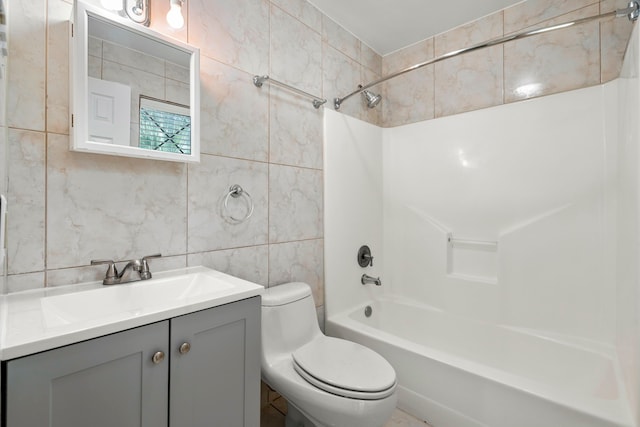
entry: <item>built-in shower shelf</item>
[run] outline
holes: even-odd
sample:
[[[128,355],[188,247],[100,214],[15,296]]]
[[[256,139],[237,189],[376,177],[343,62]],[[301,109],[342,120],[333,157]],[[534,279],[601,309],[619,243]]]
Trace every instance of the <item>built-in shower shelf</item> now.
[[[462,247],[473,248],[479,250],[485,249],[483,250],[497,251],[498,241],[484,241],[478,240],[462,239],[454,238],[449,234],[448,240],[449,244],[453,247]]]
[[[498,248],[498,241],[456,238],[450,232],[447,237],[447,275],[451,278],[482,283],[497,284]]]

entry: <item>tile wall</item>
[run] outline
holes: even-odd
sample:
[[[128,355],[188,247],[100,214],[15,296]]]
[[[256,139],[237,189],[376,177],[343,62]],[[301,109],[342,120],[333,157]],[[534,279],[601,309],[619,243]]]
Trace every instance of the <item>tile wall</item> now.
[[[258,90],[251,82],[253,74],[268,74],[277,79],[330,100],[382,75],[463,46],[526,28],[622,7],[617,0],[528,1],[391,54],[383,58],[304,0],[188,0],[184,8],[187,25],[180,31],[169,29],[164,19],[169,1],[152,0],[152,28],[201,48],[201,164],[192,165],[70,152],[68,118],[68,22],[72,7],[70,0],[23,0],[12,3],[10,19],[10,58],[8,97],[9,165],[8,292],[99,279],[105,268],[88,266],[92,258],[124,259],[160,252],[165,256],[151,263],[154,271],[202,264],[269,286],[296,279],[312,285],[320,314],[323,306],[323,232],[322,109],[316,111],[307,100],[267,85]],[[616,78],[631,26],[620,20],[585,26],[493,48],[430,66],[385,84],[382,108],[367,109],[359,96],[346,101],[339,111],[376,124],[394,126],[596,84]],[[250,221],[240,225],[227,222],[221,215],[221,203],[230,185],[238,183],[252,195],[256,210]],[[534,94],[525,94],[520,87],[536,83]]]
[[[445,60],[389,81],[383,84],[383,126],[392,127],[532,98],[600,84],[617,78],[633,24],[626,19],[611,19],[599,23],[596,21],[492,47]],[[518,32],[553,25],[626,7],[628,2],[623,0],[573,0],[569,1],[527,0],[516,5],[392,53],[383,58],[383,76],[410,66],[440,56],[452,51]]]

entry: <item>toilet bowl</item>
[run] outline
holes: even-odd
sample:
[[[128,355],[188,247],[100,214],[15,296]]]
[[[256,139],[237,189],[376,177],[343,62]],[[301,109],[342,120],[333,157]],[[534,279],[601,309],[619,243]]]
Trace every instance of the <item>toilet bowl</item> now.
[[[359,344],[344,340],[326,336],[319,330],[313,298],[309,286],[303,283],[298,282],[280,285],[266,290],[262,297],[262,376],[264,381],[289,401],[286,427],[323,427],[327,426],[342,427],[382,427],[390,417],[396,405],[396,375],[390,364],[381,356],[370,349]]]

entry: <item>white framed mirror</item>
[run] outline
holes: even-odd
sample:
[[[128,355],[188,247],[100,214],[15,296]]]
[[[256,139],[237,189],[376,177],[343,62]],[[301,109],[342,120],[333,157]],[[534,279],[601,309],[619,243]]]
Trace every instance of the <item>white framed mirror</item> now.
[[[75,151],[184,162],[200,162],[199,141],[199,49],[168,37],[98,7],[76,0],[72,19],[70,43],[70,90],[71,150]]]

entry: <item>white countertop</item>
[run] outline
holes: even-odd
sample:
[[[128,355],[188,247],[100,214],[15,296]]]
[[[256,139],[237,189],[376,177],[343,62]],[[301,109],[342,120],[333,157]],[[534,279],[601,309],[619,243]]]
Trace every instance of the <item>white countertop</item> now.
[[[262,294],[264,290],[262,286],[204,267],[192,267],[153,274],[154,278],[148,280],[108,286],[103,286],[101,282],[97,282],[34,290],[0,296],[0,360],[7,360],[163,320],[201,310],[237,301]]]

